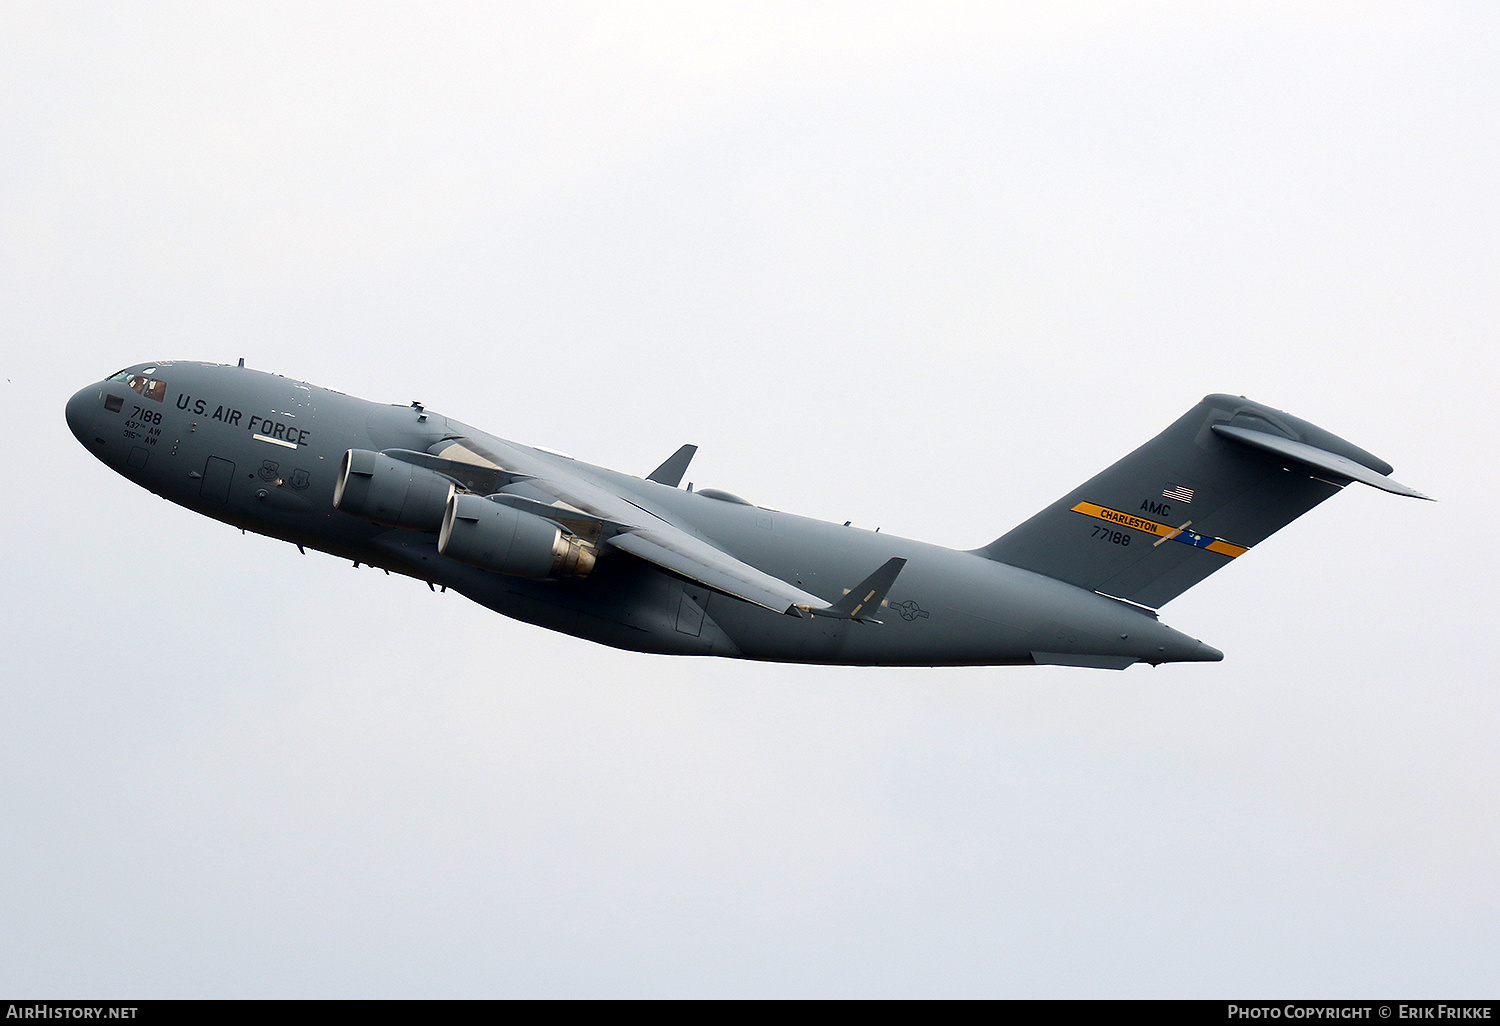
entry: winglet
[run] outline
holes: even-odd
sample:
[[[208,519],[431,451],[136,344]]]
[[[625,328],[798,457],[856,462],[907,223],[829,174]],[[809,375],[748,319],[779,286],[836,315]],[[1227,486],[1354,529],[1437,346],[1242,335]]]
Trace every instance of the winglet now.
[[[811,615],[854,620],[869,623],[882,623],[871,614],[876,613],[908,560],[894,556],[837,602],[827,609],[812,609]]]
[[[697,445],[685,444],[645,478],[647,480],[667,485],[674,488],[678,487],[697,449]]]

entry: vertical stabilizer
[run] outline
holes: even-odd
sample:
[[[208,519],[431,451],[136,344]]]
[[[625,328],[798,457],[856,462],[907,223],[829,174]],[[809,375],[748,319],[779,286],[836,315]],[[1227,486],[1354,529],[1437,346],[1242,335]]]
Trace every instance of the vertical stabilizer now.
[[[1426,497],[1389,479],[1390,464],[1318,427],[1242,397],[1210,395],[1155,438],[977,553],[983,556],[1151,608],[1160,607],[1356,479],[1398,494]]]

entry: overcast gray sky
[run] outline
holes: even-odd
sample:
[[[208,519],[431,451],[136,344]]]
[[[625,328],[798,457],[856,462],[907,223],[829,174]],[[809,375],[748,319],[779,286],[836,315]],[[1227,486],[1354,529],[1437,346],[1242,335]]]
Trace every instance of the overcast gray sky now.
[[[0,992],[65,996],[936,995],[1493,997],[1500,987],[1500,701],[1496,688],[1496,332],[1500,325],[1500,9],[1491,3],[613,4],[90,4],[8,2],[0,10],[0,336],[5,339],[4,680],[0,704]],[[1317,423],[1386,458],[1435,505],[1352,487],[1163,610],[1164,621],[1227,652],[1225,662],[1111,672],[1050,668],[852,670],[677,659],[618,652],[503,619],[451,594],[228,528],[163,502],[106,471],[66,431],[62,404],[80,386],[140,360],[244,358],[251,365],[389,403],[416,400],[497,434],[643,474],[686,440],[702,446],[691,477],[766,505],[966,548],[985,543],[1157,432],[1208,391],[1241,393]]]

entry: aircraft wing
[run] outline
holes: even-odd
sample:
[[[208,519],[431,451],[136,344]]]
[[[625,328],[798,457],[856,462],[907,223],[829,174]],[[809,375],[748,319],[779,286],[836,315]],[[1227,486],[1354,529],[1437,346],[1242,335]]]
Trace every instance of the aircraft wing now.
[[[713,589],[776,612],[800,616],[803,609],[816,613],[832,613],[833,607],[820,598],[736,559],[722,550],[679,529],[664,525],[614,535],[608,541],[608,545]]]
[[[879,607],[906,560],[892,559],[834,604],[744,562],[607,487],[569,460],[540,456],[534,451],[492,439],[482,442],[470,437],[446,440],[437,456],[451,472],[492,473],[516,494],[494,495],[491,499],[558,522],[576,534],[602,540],[602,546],[635,557],[721,593],[779,613],[795,616],[811,615],[878,623],[871,614]],[[651,476],[660,482],[679,477],[697,447],[684,446]]]

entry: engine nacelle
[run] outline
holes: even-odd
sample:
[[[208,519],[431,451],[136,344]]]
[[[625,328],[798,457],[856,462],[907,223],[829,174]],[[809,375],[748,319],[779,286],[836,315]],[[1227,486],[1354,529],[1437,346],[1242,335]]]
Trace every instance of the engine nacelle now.
[[[494,572],[529,578],[587,575],[594,567],[595,553],[587,543],[565,533],[553,521],[471,494],[454,494],[448,501],[438,540],[438,552],[459,562]]]
[[[455,492],[454,485],[441,475],[373,451],[352,449],[345,452],[334,492],[334,506],[342,511],[383,525],[435,532],[441,528],[450,496]]]

